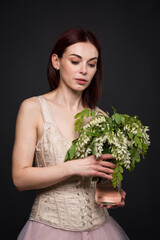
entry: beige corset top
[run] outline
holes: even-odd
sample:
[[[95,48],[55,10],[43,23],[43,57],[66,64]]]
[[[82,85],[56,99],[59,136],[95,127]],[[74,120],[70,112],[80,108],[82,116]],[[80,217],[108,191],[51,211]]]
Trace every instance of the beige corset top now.
[[[95,183],[91,181],[91,178],[85,178],[76,176],[68,179],[60,183],[54,185],[50,187],[38,190],[32,209],[30,216],[30,220],[34,220],[48,225],[53,227],[67,230],[78,231],[83,231],[95,229],[105,223],[107,219],[108,213],[107,209],[98,207],[95,202]],[[44,121],[43,135],[39,141],[36,146],[35,153],[35,162],[37,167],[43,167],[63,163],[67,151],[71,144],[62,134],[59,129],[54,119],[49,105],[46,99],[42,96],[35,97],[39,100]]]

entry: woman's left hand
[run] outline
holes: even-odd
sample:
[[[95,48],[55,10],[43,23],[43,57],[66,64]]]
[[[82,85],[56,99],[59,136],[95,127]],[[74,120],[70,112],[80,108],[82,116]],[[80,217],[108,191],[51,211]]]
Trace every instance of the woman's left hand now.
[[[109,209],[113,208],[111,209],[119,207],[124,207],[125,206],[125,202],[126,192],[123,190],[121,190],[121,202],[116,203],[115,205],[106,205],[108,206],[101,204],[99,204],[99,207],[107,207],[107,209]]]

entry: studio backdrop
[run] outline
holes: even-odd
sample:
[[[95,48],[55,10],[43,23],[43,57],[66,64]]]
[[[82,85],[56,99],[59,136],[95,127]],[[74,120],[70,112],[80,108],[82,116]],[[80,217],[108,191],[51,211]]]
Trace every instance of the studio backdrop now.
[[[40,95],[49,91],[49,87],[47,79],[46,70],[51,50],[56,40],[61,33],[70,28],[75,27],[80,27],[93,31],[98,38],[102,48],[103,68],[103,90],[101,98],[97,106],[113,114],[111,106],[114,106],[118,112],[127,113],[130,115],[138,115],[144,125],[148,125],[150,129],[151,145],[145,159],[136,165],[136,169],[131,173],[125,172],[122,187],[127,192],[126,201],[126,207],[108,211],[114,217],[132,240],[144,239],[154,239],[154,235],[158,229],[159,205],[159,169],[160,165],[159,156],[159,117],[160,115],[159,106],[159,8],[154,1],[89,1],[81,0],[73,1],[69,0],[65,1],[2,1],[1,6],[1,52],[1,68],[0,72],[1,90],[0,98],[1,108],[1,135],[0,139],[1,143],[1,195],[0,199],[1,215],[1,228],[6,239],[16,239],[18,234],[28,219],[35,195],[34,191],[19,192],[13,187],[11,172],[11,160],[14,138],[16,117],[21,103],[27,98]]]

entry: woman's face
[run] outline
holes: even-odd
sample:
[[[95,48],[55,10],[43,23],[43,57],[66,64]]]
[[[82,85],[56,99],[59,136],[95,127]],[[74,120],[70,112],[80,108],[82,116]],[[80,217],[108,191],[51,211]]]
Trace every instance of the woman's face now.
[[[57,62],[60,73],[60,84],[62,83],[66,84],[69,88],[71,88],[76,91],[82,91],[88,87],[92,80],[96,72],[97,66],[98,55],[98,51],[95,47],[94,45],[89,42],[79,42],[68,47],[64,53],[60,59],[59,57]]]

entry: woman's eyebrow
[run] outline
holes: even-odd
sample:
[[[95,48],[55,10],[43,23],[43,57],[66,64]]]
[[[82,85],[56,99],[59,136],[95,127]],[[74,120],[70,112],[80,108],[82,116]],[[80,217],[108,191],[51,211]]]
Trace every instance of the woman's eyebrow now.
[[[81,59],[83,58],[79,55],[75,54],[71,54],[68,56],[75,56]],[[94,57],[90,59],[87,61],[95,60],[96,59],[97,61],[98,57]]]

